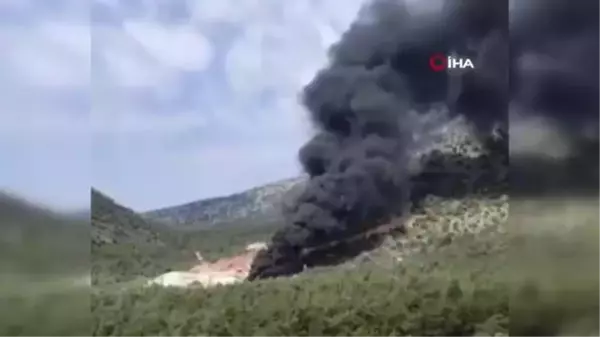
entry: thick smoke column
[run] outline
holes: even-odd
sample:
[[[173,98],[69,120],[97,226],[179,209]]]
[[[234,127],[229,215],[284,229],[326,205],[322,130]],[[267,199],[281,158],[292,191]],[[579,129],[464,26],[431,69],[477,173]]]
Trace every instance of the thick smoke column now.
[[[532,0],[528,1],[514,1],[515,14],[511,16],[511,52],[513,59],[511,79],[511,88],[515,102],[530,110],[558,120],[572,133],[580,133],[582,127],[586,125],[598,127],[599,105],[599,14],[600,6],[597,0],[566,1],[562,0]]]
[[[406,211],[411,191],[409,164],[416,122],[408,110],[428,111],[432,104],[451,100],[450,109],[472,118],[483,132],[491,131],[492,121],[506,120],[505,100],[506,67],[502,67],[506,41],[508,3],[504,1],[458,0],[448,1],[440,13],[423,17],[411,16],[402,1],[385,0],[374,2],[362,10],[358,19],[331,50],[329,67],[319,72],[303,92],[303,101],[319,133],[300,150],[299,159],[310,179],[302,194],[284,211],[288,225],[274,235],[268,249],[257,254],[248,279],[262,278],[300,273],[306,265],[319,264],[324,257],[307,257],[306,251],[363,233]],[[482,66],[458,79],[458,90],[449,90],[453,83],[446,72],[435,73],[429,68],[428,59],[434,53],[450,54],[452,52],[475,59]],[[355,245],[338,246],[333,252],[339,259],[369,248],[369,241]]]
[[[512,65],[511,70],[511,169],[513,193],[546,194],[550,192],[554,194],[589,193],[597,197],[599,181],[598,155],[599,97],[600,88],[599,83],[599,0],[566,1],[562,0],[529,0],[515,2],[510,24]],[[562,149],[559,154],[547,152],[553,148]],[[540,140],[535,138],[535,131],[546,139]],[[525,124],[528,118],[535,123]],[[535,146],[538,142],[545,146]]]

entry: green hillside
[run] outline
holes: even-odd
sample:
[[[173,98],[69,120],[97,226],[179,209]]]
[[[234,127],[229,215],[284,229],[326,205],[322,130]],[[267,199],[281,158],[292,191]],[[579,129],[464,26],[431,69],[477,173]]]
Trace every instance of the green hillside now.
[[[5,273],[24,273],[29,275],[54,274],[68,272],[80,271],[87,268],[89,256],[89,226],[87,221],[65,216],[30,203],[26,201],[7,194],[0,193],[0,269]]]
[[[151,222],[97,190],[92,189],[92,283],[96,285],[128,281],[141,277],[155,277],[170,270],[187,269],[197,262],[193,251],[200,251],[204,257],[210,260],[238,253],[250,242],[267,239],[279,224],[267,223],[235,222],[220,225],[214,230],[190,230],[184,231],[167,226]]]
[[[14,196],[0,192],[0,335],[16,336],[21,335],[89,335],[90,317],[89,309],[90,305],[89,287],[85,286],[89,275],[90,235],[89,221],[85,221],[80,217],[67,216],[44,208]]]
[[[97,290],[92,294],[93,335],[357,335],[428,335],[432,336],[455,335],[471,336],[476,335],[596,335],[598,331],[598,252],[597,200],[589,202],[574,201],[565,206],[551,201],[536,203],[524,202],[527,213],[512,215],[508,223],[497,221],[495,202],[485,203],[469,202],[438,204],[441,208],[429,207],[415,228],[430,225],[432,236],[427,240],[412,240],[423,243],[399,264],[389,254],[418,246],[403,239],[392,240],[388,245],[356,261],[337,267],[317,268],[294,278],[282,278],[208,289],[131,288],[123,290]],[[464,209],[489,216],[489,225],[477,232],[452,232],[447,225]],[[553,228],[535,226],[542,220]]]
[[[92,243],[96,246],[101,246],[107,244],[123,244],[146,245],[164,245],[166,238],[161,235],[158,227],[152,225],[133,211],[117,203],[111,198],[96,189],[92,189],[91,194],[91,202],[92,208],[91,217],[93,226],[92,235]]]

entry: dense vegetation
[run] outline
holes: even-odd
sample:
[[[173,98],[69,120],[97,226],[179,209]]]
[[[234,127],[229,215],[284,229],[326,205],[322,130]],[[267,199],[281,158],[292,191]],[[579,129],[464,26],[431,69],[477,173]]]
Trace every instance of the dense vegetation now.
[[[8,195],[0,193],[0,270],[5,274],[20,274],[37,275],[69,273],[88,269],[89,253],[89,226],[86,221],[53,212]]]
[[[339,267],[317,268],[297,277],[262,281],[212,289],[184,289],[144,288],[132,281],[94,287],[90,299],[88,289],[67,273],[55,273],[53,277],[31,277],[24,273],[3,274],[0,292],[0,334],[7,335],[223,335],[489,335],[497,334],[532,335],[593,335],[598,333],[598,215],[596,199],[587,205],[580,201],[571,202],[577,207],[562,208],[553,203],[543,207],[519,207],[518,202],[511,202],[511,220],[505,232],[492,231],[455,238],[450,242],[430,241],[429,249],[414,254],[397,263],[382,251],[371,252],[368,259],[357,259]],[[51,230],[74,228],[72,222],[35,209],[24,209],[25,219],[13,211],[18,203],[5,208],[3,227],[6,243],[21,235],[22,243],[40,243],[44,249],[30,251],[37,265],[67,266],[73,271],[74,262],[66,257],[78,258],[75,242],[84,239]],[[268,233],[268,226],[261,234],[238,224],[231,224],[198,236],[183,232],[179,243],[163,233],[158,233],[165,251],[190,244],[204,244],[200,250],[213,252],[215,257]],[[114,273],[127,272],[125,263],[132,264],[131,278],[141,265],[131,262],[150,258],[142,250],[137,257],[117,248],[154,246],[132,241],[102,245],[94,261],[99,264],[112,248],[115,261],[122,261],[123,269]],[[30,257],[13,246],[11,251]],[[51,225],[46,232],[36,226]],[[29,226],[15,226],[26,219]],[[571,226],[586,222],[587,226]],[[71,245],[60,238],[71,240]]]
[[[136,286],[107,289],[95,289],[92,300],[93,330],[94,335],[384,335],[505,335],[509,333],[519,335],[598,334],[598,223],[588,222],[588,226],[580,226],[570,230],[528,232],[511,230],[503,234],[493,231],[456,238],[451,244],[431,243],[434,248],[414,255],[400,263],[389,263],[382,254],[374,253],[368,262],[305,273],[297,277],[262,281],[212,289],[185,289],[141,288]]]
[[[211,260],[238,253],[243,250],[248,242],[267,239],[279,224],[227,223],[219,224],[216,228],[208,230],[190,230],[180,231],[148,221],[130,209],[120,205],[97,190],[92,190],[92,277],[94,285],[100,285],[133,280],[138,277],[153,277],[171,270],[187,269],[197,261],[193,252],[200,251],[205,259]]]
[[[156,245],[131,242],[115,244],[107,244],[92,247],[92,272],[94,284],[103,284],[133,280],[140,276],[153,277],[171,270],[186,270],[197,262],[193,251],[200,251],[206,260],[214,260],[226,256],[230,256],[241,252],[249,242],[267,239],[272,234],[274,225],[256,226],[250,232],[247,227],[235,227],[224,229],[207,230],[184,233],[172,233],[163,245]]]
[[[0,290],[0,335],[5,336],[66,336],[70,335],[83,336],[89,335],[92,322],[90,311],[90,293],[89,286],[83,285],[75,286],[70,283],[68,279],[42,280],[33,281],[30,279],[22,280],[18,283],[13,283],[9,285],[3,284]]]
[[[89,308],[90,304],[89,288],[85,287],[85,280],[89,273],[89,247],[90,232],[89,223],[77,217],[56,213],[12,196],[0,193],[0,335],[63,335],[68,334],[85,335],[89,334],[90,318]]]
[[[506,332],[508,328],[508,290],[501,278],[505,254],[497,255],[498,250],[507,252],[498,245],[496,251],[487,253],[474,246],[469,249],[428,256],[422,260],[395,266],[390,268],[374,264],[364,264],[356,268],[340,268],[317,273],[308,273],[292,279],[280,279],[241,284],[237,286],[212,289],[167,290],[158,288],[132,289],[124,292],[100,291],[94,293],[92,308],[94,316],[94,334],[99,335],[360,335],[445,335]],[[469,262],[477,262],[477,267],[472,271],[469,267]]]

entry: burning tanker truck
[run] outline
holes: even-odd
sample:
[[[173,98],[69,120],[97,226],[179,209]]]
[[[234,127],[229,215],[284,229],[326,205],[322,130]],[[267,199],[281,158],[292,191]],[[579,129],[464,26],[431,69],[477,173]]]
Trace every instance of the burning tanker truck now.
[[[286,226],[274,234],[267,248],[258,253],[253,260],[248,280],[293,275],[313,266],[337,264],[381,244],[381,234],[368,235],[393,218],[406,214],[413,203],[426,194],[436,180],[424,179],[419,167],[411,164],[420,146],[427,142],[427,133],[419,116],[423,116],[441,103],[447,107],[451,116],[462,115],[471,122],[492,153],[500,153],[507,159],[508,123],[509,75],[516,58],[508,52],[508,0],[446,0],[439,11],[412,16],[402,0],[378,0],[361,9],[357,19],[330,50],[330,62],[302,91],[302,101],[318,133],[299,150],[299,159],[309,179],[301,193],[283,209]],[[457,55],[470,61],[460,64],[473,65],[463,69],[441,69],[439,64],[431,65],[432,55]]]

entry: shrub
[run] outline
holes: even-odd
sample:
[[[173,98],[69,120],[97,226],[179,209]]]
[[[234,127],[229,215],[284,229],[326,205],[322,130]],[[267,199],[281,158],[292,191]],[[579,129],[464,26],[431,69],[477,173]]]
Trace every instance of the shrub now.
[[[128,289],[119,291],[98,289],[93,293],[92,310],[94,317],[93,334],[98,335],[386,335],[462,335],[508,333],[508,285],[501,279],[496,256],[476,257],[480,262],[474,270],[468,268],[469,261],[465,254],[448,259],[445,252],[412,262],[406,263],[391,270],[373,264],[360,266],[352,270],[333,269],[327,273],[307,274],[292,278],[284,278],[209,289],[166,289],[158,287]]]

